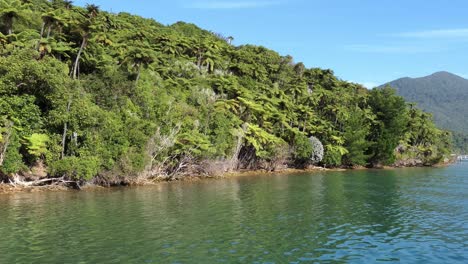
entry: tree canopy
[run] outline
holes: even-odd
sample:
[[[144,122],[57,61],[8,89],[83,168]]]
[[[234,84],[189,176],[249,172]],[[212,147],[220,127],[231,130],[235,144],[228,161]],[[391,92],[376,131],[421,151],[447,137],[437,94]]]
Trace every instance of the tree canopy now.
[[[49,177],[66,177],[77,180],[152,177],[172,178],[191,173],[206,173],[245,168],[274,170],[282,166],[304,166],[310,164],[326,166],[366,166],[391,164],[398,158],[416,157],[426,164],[436,163],[450,152],[450,135],[434,126],[429,115],[408,104],[390,88],[369,91],[360,85],[339,79],[328,69],[308,68],[302,63],[264,47],[251,45],[234,46],[231,38],[201,29],[195,25],[181,22],[166,27],[156,21],[125,13],[114,14],[106,12],[93,5],[84,7],[73,6],[70,1],[23,1],[1,0],[0,30],[0,171],[3,176],[26,172],[40,161],[47,166]]]

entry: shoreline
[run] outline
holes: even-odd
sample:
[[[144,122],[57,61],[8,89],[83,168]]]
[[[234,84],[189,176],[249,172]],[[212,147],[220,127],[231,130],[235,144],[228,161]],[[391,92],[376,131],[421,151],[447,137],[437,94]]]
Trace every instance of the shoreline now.
[[[345,171],[349,169],[334,168],[330,169],[319,167],[315,167],[307,169],[294,169],[290,168],[276,171],[256,170],[243,170],[232,172],[226,172],[219,176],[192,175],[172,180],[157,179],[152,179],[142,180],[124,185],[125,184],[119,185],[104,186],[96,184],[87,183],[78,190],[61,185],[24,186],[7,183],[0,183],[0,195],[4,194],[25,193],[33,193],[51,191],[85,191],[103,189],[109,189],[130,186],[148,186],[166,183],[181,182],[193,182],[210,179],[224,179],[240,177],[246,177],[264,175],[266,176],[276,174],[284,175],[296,173],[301,173],[325,171]]]
[[[0,195],[8,194],[23,193],[55,192],[68,191],[81,191],[108,190],[113,188],[137,186],[148,186],[166,183],[181,182],[194,182],[211,179],[224,179],[242,177],[262,176],[281,175],[285,175],[299,173],[336,172],[340,172],[362,170],[390,170],[410,168],[440,168],[447,167],[454,164],[449,162],[449,163],[436,164],[431,166],[409,166],[405,167],[387,166],[379,168],[355,167],[357,168],[334,168],[314,167],[303,169],[288,168],[276,171],[256,170],[243,170],[232,172],[226,172],[219,176],[213,176],[193,175],[173,180],[151,179],[140,181],[133,183],[119,185],[105,186],[89,183],[82,186],[79,190],[61,185],[24,186],[13,185],[8,183],[0,183]]]

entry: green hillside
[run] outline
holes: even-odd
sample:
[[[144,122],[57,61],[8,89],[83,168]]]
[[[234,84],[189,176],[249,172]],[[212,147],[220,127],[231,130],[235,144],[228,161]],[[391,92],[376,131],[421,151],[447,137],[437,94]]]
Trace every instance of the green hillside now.
[[[172,179],[188,175],[213,175],[239,169],[255,169],[274,170],[285,167],[303,167],[311,164],[325,166],[343,166],[392,164],[397,158],[413,157],[428,165],[441,161],[450,151],[448,134],[436,128],[426,114],[410,106],[391,89],[377,89],[369,91],[360,85],[338,79],[331,70],[306,67],[292,58],[260,46],[249,45],[231,46],[232,38],[210,32],[183,22],[165,26],[155,21],[126,13],[115,14],[102,11],[97,6],[75,7],[70,1],[20,0],[0,0],[0,176],[6,181],[43,175],[68,180],[122,183],[158,178]]]
[[[462,149],[465,153],[468,152],[468,146],[466,142],[468,138],[468,80],[456,75],[446,72],[438,72],[429,76],[418,78],[404,78],[393,81],[387,84],[396,89],[399,95],[403,96],[407,101],[414,102],[425,111],[433,114],[434,121],[442,128],[454,131],[455,141],[458,148]]]

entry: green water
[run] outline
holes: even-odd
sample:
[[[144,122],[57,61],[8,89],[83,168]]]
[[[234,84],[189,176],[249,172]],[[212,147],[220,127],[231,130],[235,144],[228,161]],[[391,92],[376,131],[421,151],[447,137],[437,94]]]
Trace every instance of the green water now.
[[[377,262],[396,263],[468,263],[468,162],[441,169],[409,169],[382,171],[333,172],[282,176],[259,176],[220,180],[209,180],[192,183],[180,183],[164,184],[154,187],[125,188],[91,192],[55,192],[0,195],[0,263],[373,263]]]

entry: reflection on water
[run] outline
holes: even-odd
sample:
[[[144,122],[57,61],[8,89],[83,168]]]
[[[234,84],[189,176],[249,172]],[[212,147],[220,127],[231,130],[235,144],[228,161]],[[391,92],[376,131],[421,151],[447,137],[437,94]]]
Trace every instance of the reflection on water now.
[[[461,164],[452,167],[439,169],[406,169],[402,170],[335,172],[281,176],[259,176],[220,180],[210,180],[193,183],[162,184],[150,187],[126,188],[92,192],[37,193],[9,195],[0,195],[0,263],[250,263],[396,262],[413,263],[468,263],[468,166]]]

